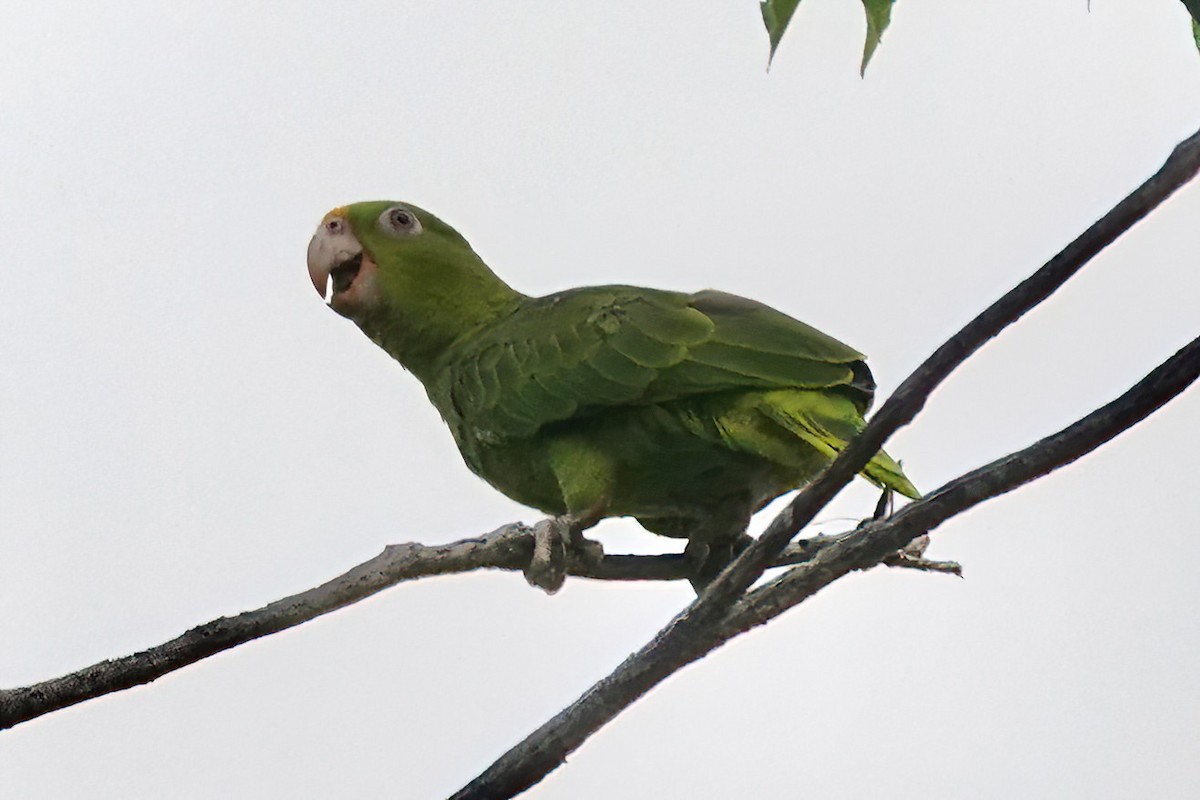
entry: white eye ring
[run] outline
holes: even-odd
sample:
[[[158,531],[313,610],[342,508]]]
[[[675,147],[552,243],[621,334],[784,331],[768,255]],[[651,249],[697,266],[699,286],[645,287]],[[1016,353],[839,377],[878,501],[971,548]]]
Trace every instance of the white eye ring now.
[[[384,211],[379,218],[378,222],[379,226],[384,232],[396,237],[406,237],[418,234],[422,231],[421,223],[415,214],[410,210],[402,206],[393,206]]]

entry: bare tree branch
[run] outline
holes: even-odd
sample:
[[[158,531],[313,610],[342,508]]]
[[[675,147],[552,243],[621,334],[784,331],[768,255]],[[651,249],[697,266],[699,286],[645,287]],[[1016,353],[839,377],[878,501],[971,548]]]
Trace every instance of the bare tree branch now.
[[[1200,172],[1200,135],[1199,131],[1179,144],[1157,172],[1032,275],[995,302],[942,345],[905,380],[853,442],[776,517],[756,542],[737,556],[690,606],[678,615],[649,642],[586,693],[499,758],[478,777],[453,796],[460,799],[510,797],[528,788],[565,761],[567,755],[617,714],[679,668],[708,652],[714,646],[719,626],[732,604],[758,579],[786,545],[868,462],[891,434],[914,418],[932,392],[954,369],[995,335],[1040,303],[1099,252]]]
[[[390,545],[377,556],[316,587],[233,617],[222,617],[199,626],[159,646],[117,659],[107,660],[63,676],[26,687],[0,690],[0,730],[93,698],[148,683],[171,672],[250,641],[293,627],[361,600],[400,583],[426,577],[487,569],[521,571],[528,565],[534,542],[529,528],[515,522],[483,535],[441,545],[410,543]],[[568,563],[568,574],[576,577],[615,581],[656,580],[682,580],[691,576],[692,566],[680,555],[668,554],[654,556],[608,555],[599,562],[575,558]],[[816,536],[791,543],[773,566],[783,567],[802,563],[847,534]],[[945,568],[923,564],[897,562],[895,566],[946,572]]]
[[[163,675],[256,638],[276,633],[357,601],[401,581],[487,566],[518,565],[522,550],[527,564],[532,541],[522,526],[507,526],[487,535],[438,546],[407,544],[389,546],[378,556],[317,587],[230,618],[222,617],[197,627],[162,645],[125,657],[102,662],[70,674],[27,687],[0,691],[0,730],[83,701],[153,681]]]

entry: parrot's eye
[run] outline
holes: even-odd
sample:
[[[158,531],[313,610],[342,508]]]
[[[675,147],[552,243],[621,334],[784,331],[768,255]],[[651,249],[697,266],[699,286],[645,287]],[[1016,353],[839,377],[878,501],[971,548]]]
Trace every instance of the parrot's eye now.
[[[324,227],[328,233],[336,235],[342,232],[345,226],[344,222],[341,218],[335,217],[328,220],[324,223]]]
[[[421,232],[421,224],[413,212],[403,207],[397,206],[388,209],[382,214],[379,220],[380,227],[386,232],[394,236],[410,236]]]

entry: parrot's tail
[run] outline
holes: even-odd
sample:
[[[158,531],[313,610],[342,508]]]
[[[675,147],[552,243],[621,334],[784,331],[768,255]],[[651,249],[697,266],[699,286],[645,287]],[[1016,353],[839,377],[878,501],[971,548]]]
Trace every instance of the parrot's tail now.
[[[829,459],[835,458],[862,428],[864,424],[858,410],[848,398],[820,391],[796,390],[781,390],[762,393],[759,411]],[[911,499],[919,499],[922,495],[905,475],[900,465],[881,449],[859,474],[879,487],[893,490]]]
[[[860,473],[867,479],[879,487],[893,490],[911,499],[921,499],[921,494],[903,472],[900,464],[884,451],[880,450]]]

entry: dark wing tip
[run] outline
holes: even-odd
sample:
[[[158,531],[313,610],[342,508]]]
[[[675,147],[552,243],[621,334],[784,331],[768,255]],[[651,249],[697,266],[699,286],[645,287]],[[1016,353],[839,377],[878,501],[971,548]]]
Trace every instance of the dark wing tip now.
[[[873,402],[876,387],[876,383],[870,370],[866,363],[862,361],[851,362],[852,378],[847,388],[863,416],[869,410]]]

